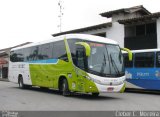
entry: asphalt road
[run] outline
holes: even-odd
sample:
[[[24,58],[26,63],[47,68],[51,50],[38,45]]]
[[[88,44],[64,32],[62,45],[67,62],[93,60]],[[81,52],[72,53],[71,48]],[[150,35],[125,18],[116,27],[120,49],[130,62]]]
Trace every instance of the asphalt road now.
[[[40,88],[36,88],[36,87],[30,89],[24,90],[18,88],[18,84],[16,84],[9,82],[0,81],[0,110],[6,110],[31,111],[29,110],[38,111],[58,111],[56,110],[63,111],[93,111],[124,110],[136,110],[145,111],[149,110],[150,112],[152,110],[156,111],[160,110],[160,92],[158,93],[142,93],[134,92],[116,93],[110,93],[100,94],[100,96],[95,98],[90,95],[80,95],[76,94],[69,97],[65,97],[61,95],[58,91],[48,90],[41,90]]]

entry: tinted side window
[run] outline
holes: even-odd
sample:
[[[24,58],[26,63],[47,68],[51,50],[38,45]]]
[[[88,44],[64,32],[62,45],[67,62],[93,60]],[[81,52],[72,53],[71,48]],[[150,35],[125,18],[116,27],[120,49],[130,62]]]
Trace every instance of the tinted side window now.
[[[10,54],[10,61],[15,62],[17,61],[17,54],[13,51],[11,51]]]
[[[129,60],[128,54],[124,54],[123,57],[124,55],[124,64],[126,68],[130,68],[133,67],[133,61],[134,60],[130,61]]]
[[[160,67],[160,52],[157,52],[156,55],[156,67]]]
[[[82,69],[85,69],[85,50],[83,46],[77,45],[76,50],[76,59],[77,57],[76,61],[77,61],[75,65]]]
[[[67,53],[66,52],[66,48],[64,42],[65,41],[57,41],[59,42],[54,42],[53,45],[53,58],[62,59],[60,60],[68,61]]]
[[[23,50],[21,48],[20,50],[16,50],[11,52],[10,59],[12,62],[20,62],[24,61],[24,57]]]
[[[19,62],[23,62],[24,61],[24,57],[23,50],[21,49],[17,51],[16,50],[17,56],[17,61]]]
[[[150,67],[154,67],[154,58],[155,54],[152,52],[147,52],[145,53],[136,53],[135,56],[135,67],[143,67],[141,68]]]
[[[25,48],[23,49],[24,55],[24,61],[29,61],[30,60],[30,56],[31,48]]]
[[[38,46],[34,46],[29,48],[30,53],[28,57],[28,59],[29,61],[34,60],[38,60]]]
[[[51,50],[50,44],[42,44],[44,45],[40,45],[38,49],[38,60],[51,59],[52,57],[52,48]]]
[[[68,42],[68,46],[69,44],[70,51],[72,58],[74,64],[77,65],[76,56],[76,44],[75,44],[78,40],[79,39],[69,39]],[[81,40],[79,40],[79,41],[80,41]]]

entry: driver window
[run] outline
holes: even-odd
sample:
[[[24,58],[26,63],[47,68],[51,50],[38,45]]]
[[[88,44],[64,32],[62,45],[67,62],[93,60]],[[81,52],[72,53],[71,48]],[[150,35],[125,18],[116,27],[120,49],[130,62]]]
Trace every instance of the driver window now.
[[[77,67],[82,68],[80,69],[85,69],[85,50],[83,46],[77,45],[76,48],[76,55],[77,61],[76,59],[77,64],[76,62]]]

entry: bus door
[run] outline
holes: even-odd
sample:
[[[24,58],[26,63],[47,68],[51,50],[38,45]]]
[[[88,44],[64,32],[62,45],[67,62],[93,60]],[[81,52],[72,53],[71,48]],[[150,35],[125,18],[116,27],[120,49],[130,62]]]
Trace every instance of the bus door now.
[[[76,66],[79,68],[76,68],[76,74],[77,78],[76,81],[77,87],[76,87],[78,91],[84,91],[85,89],[85,81],[84,77],[86,73],[85,71],[86,69],[86,61],[85,50],[83,46],[79,45],[77,45],[76,48]]]
[[[133,57],[131,62],[130,60],[129,62],[129,59],[128,54],[123,54],[124,58],[124,62],[125,70],[126,79],[132,79],[132,75],[134,70],[133,65]]]

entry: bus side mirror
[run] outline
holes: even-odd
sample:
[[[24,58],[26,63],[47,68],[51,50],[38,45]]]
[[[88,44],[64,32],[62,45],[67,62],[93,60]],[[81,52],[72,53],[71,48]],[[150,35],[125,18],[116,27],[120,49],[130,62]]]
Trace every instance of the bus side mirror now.
[[[121,48],[121,50],[126,51],[128,53],[129,61],[132,61],[132,55],[133,57],[132,53],[129,49],[125,48]]]
[[[85,42],[77,42],[74,44],[84,46],[85,50],[85,53],[87,57],[89,57],[91,53],[91,49],[89,44]]]

